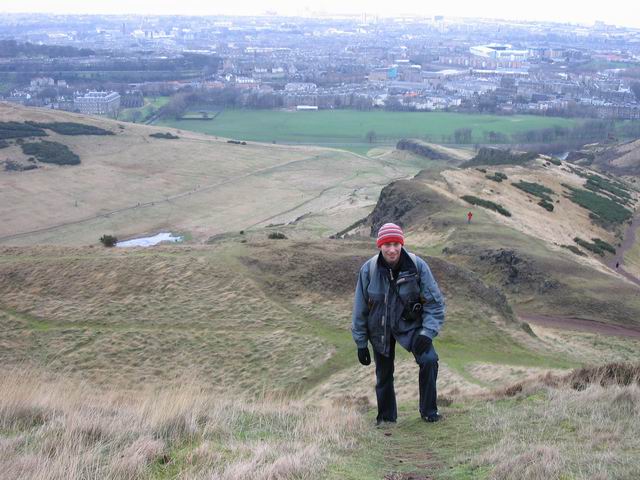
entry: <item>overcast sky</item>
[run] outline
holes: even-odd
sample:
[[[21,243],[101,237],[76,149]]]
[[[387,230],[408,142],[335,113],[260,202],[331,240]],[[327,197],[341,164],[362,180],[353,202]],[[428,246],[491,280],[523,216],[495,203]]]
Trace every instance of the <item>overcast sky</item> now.
[[[125,13],[148,14],[221,15],[229,14],[240,15],[260,15],[268,11],[284,15],[310,15],[315,12],[361,14],[389,16],[408,14],[428,16],[438,15],[468,17],[498,18],[524,20],[544,20],[592,24],[596,19],[608,23],[640,28],[640,10],[633,1],[611,0],[604,2],[578,2],[550,0],[522,1],[512,0],[443,0],[439,2],[424,0],[350,0],[271,0],[267,2],[255,0],[216,1],[190,0],[81,0],[1,0],[0,12],[7,13],[28,12],[121,14]]]

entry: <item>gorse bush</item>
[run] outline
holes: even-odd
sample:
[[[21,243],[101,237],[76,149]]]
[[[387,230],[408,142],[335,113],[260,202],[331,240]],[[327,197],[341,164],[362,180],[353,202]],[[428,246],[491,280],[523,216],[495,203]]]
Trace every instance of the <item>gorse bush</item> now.
[[[106,247],[113,247],[117,244],[118,240],[116,236],[106,234],[101,237],[100,238],[100,242]]]
[[[574,237],[574,242],[586,249],[603,257],[607,251],[614,254],[616,253],[615,247],[604,241],[600,239],[596,238],[592,239],[593,243],[591,243],[578,237]]]
[[[587,255],[574,245],[561,245],[561,247],[569,250],[575,254],[581,256],[585,256]]]
[[[620,224],[632,217],[633,212],[624,207],[610,198],[599,195],[592,191],[576,188],[566,184],[561,185],[568,189],[570,193],[568,197],[570,200],[591,212],[590,217],[594,222],[606,228],[612,225]]]
[[[498,182],[503,182],[501,181],[508,179],[507,175],[504,174],[500,172],[496,172],[492,175],[486,175],[485,178]]]
[[[469,195],[465,195],[460,198],[464,200],[473,205],[477,205],[497,212],[507,217],[511,217],[511,213],[506,209],[500,205],[493,202]]]
[[[468,167],[480,165],[500,165],[505,164],[522,165],[538,157],[538,154],[533,152],[519,153],[513,153],[509,150],[505,150],[493,148],[482,147],[474,158],[462,164],[461,167]]]
[[[38,136],[47,136],[47,133],[42,128],[21,122],[9,121],[11,122],[0,122],[0,139],[19,138],[24,138]]]
[[[33,122],[29,121],[24,123],[36,128],[48,129],[62,135],[115,135],[112,131],[90,125],[71,122],[51,122],[47,123],[41,122]]]
[[[549,202],[553,201],[550,195],[555,193],[553,190],[540,184],[533,182],[528,182],[520,180],[518,183],[512,183],[513,186],[525,192],[538,197]]]
[[[618,182],[612,181],[598,175],[590,174],[586,177],[588,179],[584,187],[597,193],[606,192],[618,198],[613,198],[613,200],[623,204],[628,204],[631,200],[631,196],[626,186]]]
[[[22,150],[25,155],[32,155],[39,161],[45,163],[51,163],[59,165],[76,165],[80,164],[80,157],[74,153],[65,145],[57,142],[47,141],[42,141],[35,143],[25,143],[21,145]]]
[[[554,204],[544,199],[541,199],[537,204],[543,208],[550,212],[554,211]]]
[[[287,238],[283,233],[279,232],[271,232],[273,233],[269,233],[268,238],[271,239],[285,239]]]

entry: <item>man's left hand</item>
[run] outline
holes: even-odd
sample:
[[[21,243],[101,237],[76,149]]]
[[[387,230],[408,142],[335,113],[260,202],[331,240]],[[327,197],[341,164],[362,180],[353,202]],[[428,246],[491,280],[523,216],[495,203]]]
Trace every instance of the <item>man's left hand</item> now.
[[[422,354],[430,349],[432,345],[432,339],[424,335],[418,335],[414,342],[413,348],[413,352],[418,356],[422,355]]]

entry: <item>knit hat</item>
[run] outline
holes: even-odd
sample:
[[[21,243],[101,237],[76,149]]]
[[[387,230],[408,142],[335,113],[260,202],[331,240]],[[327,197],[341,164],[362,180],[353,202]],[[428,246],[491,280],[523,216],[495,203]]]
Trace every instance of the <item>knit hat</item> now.
[[[385,223],[379,230],[376,244],[379,249],[383,244],[393,242],[397,242],[404,246],[404,235],[402,229],[397,225],[393,223]]]

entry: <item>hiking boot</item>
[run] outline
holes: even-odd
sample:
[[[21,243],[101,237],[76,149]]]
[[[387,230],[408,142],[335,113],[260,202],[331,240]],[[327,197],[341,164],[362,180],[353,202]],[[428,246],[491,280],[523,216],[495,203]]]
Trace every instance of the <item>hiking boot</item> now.
[[[396,425],[396,421],[384,420],[376,420],[376,427],[383,427]]]
[[[436,413],[431,415],[426,416],[422,416],[422,419],[426,422],[430,423],[434,423],[439,421],[443,418],[442,417],[440,414]]]

